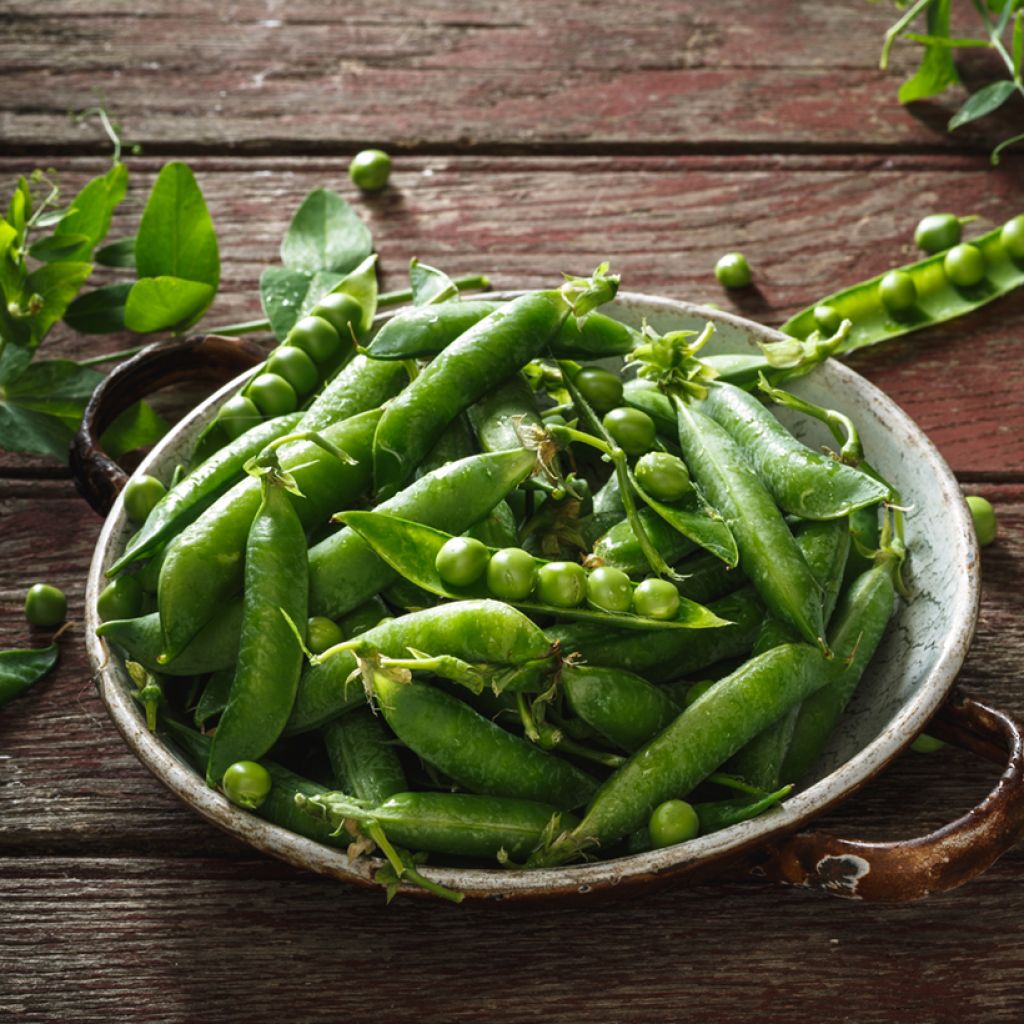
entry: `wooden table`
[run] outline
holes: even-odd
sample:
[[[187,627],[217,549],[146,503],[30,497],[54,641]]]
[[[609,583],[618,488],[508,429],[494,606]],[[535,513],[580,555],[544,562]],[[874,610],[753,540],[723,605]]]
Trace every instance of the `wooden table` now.
[[[877,71],[878,50],[892,11],[853,0],[836,3],[641,0],[637,4],[379,0],[371,9],[303,0],[259,2],[8,0],[0,97],[0,186],[38,164],[56,166],[69,189],[104,167],[107,151],[94,125],[74,125],[64,115],[102,94],[144,156],[129,158],[133,184],[113,235],[129,234],[154,174],[166,157],[186,157],[205,191],[222,244],[223,284],[208,324],[259,316],[256,284],[300,198],[314,186],[332,186],[346,194],[373,229],[387,286],[397,287],[413,254],[457,274],[486,271],[498,287],[533,287],[610,258],[628,288],[718,304],[773,325],[818,296],[912,258],[912,226],[927,212],[977,213],[984,229],[1024,209],[1024,158],[1010,155],[994,170],[985,155],[1022,111],[952,139],[943,128],[957,98],[904,110],[894,101],[899,73]],[[0,1021],[658,1021],[1019,1022],[1024,1004],[1024,854],[1015,850],[967,888],[911,906],[862,905],[740,881],[679,889],[620,905],[504,909],[396,903],[259,858],[182,807],[128,753],[95,694],[79,633],[64,637],[59,669],[0,715]],[[1021,560],[1024,555],[1024,294],[1013,295],[966,319],[854,357],[852,364],[900,403],[932,437],[965,486],[997,505],[1001,539],[984,552],[984,606],[962,684],[1003,707],[1024,713]],[[100,525],[57,464],[0,454],[0,645],[32,640],[19,611],[24,589],[38,579],[62,585],[80,619],[84,579]],[[820,824],[849,837],[904,838],[936,827],[979,801],[997,770],[949,748],[931,757],[910,755]],[[382,144],[396,157],[391,188],[376,197],[358,197],[345,178],[349,155],[367,143]],[[742,248],[755,266],[756,289],[725,295],[710,274],[718,254]],[[46,341],[51,353],[79,357],[128,345],[125,337],[83,340],[61,331]]]

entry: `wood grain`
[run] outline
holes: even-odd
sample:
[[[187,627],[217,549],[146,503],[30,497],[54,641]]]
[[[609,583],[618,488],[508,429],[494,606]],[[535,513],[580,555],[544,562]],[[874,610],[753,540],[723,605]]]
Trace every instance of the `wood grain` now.
[[[386,287],[402,287],[409,258],[416,255],[455,274],[487,272],[497,288],[546,286],[564,270],[583,271],[607,257],[622,274],[624,288],[719,305],[772,325],[823,295],[915,257],[912,230],[921,214],[946,208],[980,215],[975,231],[1000,223],[1021,206],[1016,166],[994,171],[981,159],[961,158],[732,158],[437,158],[399,160],[389,191],[364,199],[346,186],[340,161],[314,160],[192,161],[221,238],[223,268],[220,294],[203,324],[210,326],[259,316],[258,281],[262,267],[278,261],[277,247],[292,213],[308,190],[325,184],[347,195],[374,231]],[[990,477],[1024,468],[1024,435],[1013,423],[1024,386],[1024,363],[1017,352],[1024,315],[1024,295],[1002,299],[961,323],[951,323],[854,357],[853,366],[880,385],[917,420],[956,470]],[[710,273],[719,254],[743,248],[755,269],[756,288],[726,294]],[[110,237],[131,233],[159,163],[132,160],[132,185]],[[137,344],[137,336],[77,338],[59,327],[46,342],[51,352],[78,357]],[[69,192],[104,164],[76,159],[61,162]],[[0,187],[34,166],[31,160],[0,161]],[[24,473],[25,461],[0,455],[0,470],[16,465]],[[112,271],[100,270],[96,283],[112,280]]]
[[[945,122],[968,95],[961,86],[940,102],[901,108],[895,94],[920,52],[901,44],[888,74],[877,69],[883,34],[895,16],[887,5],[774,1],[754,6],[739,0],[708,3],[647,0],[634,4],[569,2],[553,9],[539,0],[510,4],[387,1],[353,13],[346,5],[244,1],[218,5],[148,1],[133,5],[65,0],[41,4],[8,2],[4,76],[0,80],[0,134],[13,149],[83,150],[93,147],[98,131],[72,123],[65,113],[92,105],[97,89],[122,122],[128,138],[153,152],[344,153],[368,141],[418,151],[620,151],[737,149],[842,151],[976,148],[981,153],[1012,132],[1018,108],[947,137]],[[973,88],[1004,72],[985,60]]]

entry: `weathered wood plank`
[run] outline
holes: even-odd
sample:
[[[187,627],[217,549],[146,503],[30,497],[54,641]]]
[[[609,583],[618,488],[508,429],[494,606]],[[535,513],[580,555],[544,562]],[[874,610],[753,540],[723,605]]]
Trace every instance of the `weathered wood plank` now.
[[[61,641],[62,660],[56,670],[25,696],[4,709],[0,718],[0,854],[65,853],[183,856],[212,853],[237,855],[242,848],[205,825],[179,804],[135,761],[110,723],[92,685],[80,633],[72,632]],[[52,482],[39,493],[35,484],[0,489],[0,534],[4,539],[4,558],[0,563],[0,647],[42,642],[43,636],[27,629],[19,611],[25,586],[38,579],[54,582],[68,592],[72,618],[81,619],[83,581],[99,527],[63,483]],[[996,769],[950,749],[930,757],[908,754],[881,778],[821,821],[821,826],[853,838],[898,838],[935,828],[977,803],[995,779]],[[1024,714],[1024,690],[1019,671],[1019,653],[1024,647],[1024,622],[1019,584],[1020,563],[1024,553],[1024,488],[1020,485],[971,485],[996,504],[1002,533],[999,542],[984,551],[984,596],[978,632],[963,674],[963,686],[997,704]]]
[[[982,160],[959,158],[908,159],[696,158],[597,159],[445,158],[400,159],[389,191],[363,199],[347,184],[341,160],[251,161],[193,160],[220,235],[223,267],[220,295],[204,323],[210,326],[260,316],[257,285],[262,266],[276,262],[278,245],[291,214],[308,190],[324,184],[342,190],[375,232],[386,287],[402,287],[409,258],[416,255],[456,274],[487,272],[498,288],[546,286],[564,270],[583,271],[607,256],[623,275],[623,288],[718,304],[769,324],[781,323],[795,310],[836,289],[915,257],[911,237],[917,218],[940,208],[980,214],[977,230],[999,223],[1023,207],[1019,179],[1009,168],[993,172]],[[854,365],[891,394],[932,437],[954,469],[989,475],[1019,470],[1024,463],[1024,433],[1014,429],[1014,414],[1024,389],[1024,363],[1017,354],[1024,315],[1024,296],[1016,294],[968,318],[855,357]],[[723,250],[743,248],[755,268],[756,289],[728,294],[713,281],[712,266]],[[133,159],[132,187],[110,237],[131,233],[159,162]],[[78,339],[58,327],[46,344],[56,354],[81,357],[138,343],[134,336]],[[69,192],[104,166],[100,161],[62,160]],[[0,161],[2,190],[34,164],[29,160]],[[25,467],[27,461],[0,455],[0,467]],[[100,270],[96,282],[112,280],[112,271]]]
[[[411,4],[393,0],[356,13],[341,5],[241,2],[228,5],[170,4],[153,0],[132,7],[65,0],[43,4],[9,4],[4,69],[0,84],[0,134],[12,148],[89,149],[97,133],[69,122],[65,111],[88,107],[99,89],[131,139],[155,150],[187,146],[190,152],[345,152],[369,140],[407,149],[588,150],[608,146],[669,148],[951,149],[971,145],[983,152],[1011,132],[1018,108],[948,138],[944,123],[967,95],[960,87],[951,98],[905,110],[896,102],[897,87],[918,56],[917,47],[898,46],[890,73],[877,69],[882,37],[895,15],[884,5],[769,2],[755,7],[737,0],[708,4],[650,0],[638,5],[570,3],[553,10],[537,0],[515,4]]]
[[[1020,1021],[1024,924],[1006,896],[1024,880],[1024,864],[1002,864],[968,890],[913,905],[870,906],[747,885],[700,886],[620,904],[562,909],[429,906],[401,900],[385,908],[383,899],[260,862],[62,859],[0,862],[6,916],[0,938],[0,1007],[9,1021],[122,1020],[126,1011],[153,1024],[205,1020],[221,1022],[279,1020],[286,1005],[289,1018],[310,1022],[378,1018],[399,1022],[625,1022],[700,1020],[776,1024],[812,1022],[1013,1022]]]

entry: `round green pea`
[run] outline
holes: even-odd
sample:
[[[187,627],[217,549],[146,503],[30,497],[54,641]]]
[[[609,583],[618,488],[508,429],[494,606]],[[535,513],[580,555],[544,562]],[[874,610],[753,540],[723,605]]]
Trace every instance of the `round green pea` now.
[[[719,283],[728,289],[737,289],[749,286],[752,280],[752,275],[750,267],[744,254],[740,252],[729,252],[720,257],[715,266],[714,273]]]
[[[307,637],[306,642],[309,649],[313,654],[320,654],[345,640],[344,632],[338,624],[332,620],[323,616],[313,616],[308,619],[306,633]]]
[[[1024,213],[1013,218],[1004,224],[1000,232],[1000,242],[1004,249],[1011,258],[1018,261],[1024,261]]]
[[[537,573],[536,592],[539,601],[552,606],[566,608],[576,607],[582,603],[587,593],[587,573],[580,564],[571,562],[548,562],[541,566]]]
[[[261,422],[263,418],[253,401],[243,395],[237,395],[225,402],[218,413],[217,421],[232,440],[242,435],[253,426]]]
[[[442,581],[452,586],[462,587],[471,585],[483,576],[488,566],[489,554],[487,547],[478,539],[470,537],[452,537],[442,545],[435,559],[435,568]]]
[[[226,770],[222,779],[222,787],[225,795],[233,803],[248,810],[255,810],[265,801],[272,787],[272,779],[265,766],[253,761],[240,761],[234,763]]]
[[[602,415],[620,405],[623,399],[624,389],[623,382],[618,375],[600,367],[583,367],[573,376],[572,381],[589,404]]]
[[[953,284],[959,287],[970,287],[979,283],[984,279],[986,271],[984,255],[979,248],[968,243],[963,243],[955,246],[947,252],[943,260],[943,265],[946,275]]]
[[[997,538],[997,522],[995,512],[990,502],[982,496],[967,496],[966,501],[972,517],[978,544],[983,547],[989,545]]]
[[[668,502],[678,501],[693,490],[689,472],[684,462],[678,457],[666,452],[648,452],[639,458],[634,468],[634,474],[641,488],[656,500]]]
[[[130,522],[137,525],[144,523],[152,510],[155,506],[167,492],[162,482],[153,476],[146,475],[131,478],[125,487],[123,501],[125,512]]]
[[[290,345],[282,345],[273,351],[267,359],[266,370],[284,379],[292,387],[296,394],[304,396],[312,393],[320,382],[320,373],[310,356],[300,348]]]
[[[334,359],[341,350],[342,344],[340,335],[330,321],[318,315],[311,315],[302,318],[292,327],[286,338],[286,344],[300,348],[308,354],[316,364],[322,365]]]
[[[683,800],[673,799],[664,802],[656,807],[652,813],[649,822],[649,829],[652,845],[656,849],[662,848],[694,838],[699,834],[700,828],[699,818],[693,806]]]
[[[274,373],[263,372],[252,380],[247,389],[247,395],[265,417],[275,417],[295,411],[298,405],[298,399],[294,388],[282,377]]]
[[[353,332],[358,333],[362,319],[362,309],[355,297],[343,292],[334,292],[323,297],[311,311],[310,315],[326,321],[333,327],[343,344],[352,340]]]
[[[649,415],[640,410],[627,407],[611,409],[603,418],[603,426],[618,446],[629,455],[641,455],[653,449],[656,439],[656,430],[654,422]]]
[[[884,275],[879,285],[879,296],[882,303],[890,314],[897,315],[907,313],[913,309],[917,301],[917,289],[912,277],[904,270],[893,270]]]
[[[27,590],[24,605],[25,619],[32,625],[42,627],[54,627],[64,621],[67,609],[66,597],[62,590],[50,584],[36,583]]]
[[[826,304],[821,304],[814,307],[813,316],[816,326],[823,336],[830,337],[838,332],[843,318],[841,313],[833,306]]]
[[[926,253],[935,254],[957,245],[961,241],[962,227],[959,218],[950,213],[939,213],[926,216],[918,224],[915,230],[915,244]]]
[[[671,619],[677,614],[680,604],[679,592],[671,582],[655,578],[650,578],[639,583],[633,592],[633,608],[636,614],[648,618],[663,620]]]
[[[379,149],[369,149],[358,152],[349,164],[349,176],[357,187],[365,191],[374,191],[382,189],[388,182],[391,169],[391,159],[387,153]]]
[[[121,575],[103,589],[97,599],[97,613],[102,622],[134,618],[140,614],[143,601],[143,591],[140,581],[133,575]]]
[[[619,569],[607,566],[602,566],[591,571],[587,577],[586,588],[586,595],[588,603],[599,609],[615,613],[624,613],[630,610],[632,603],[632,586],[628,575]]]
[[[486,580],[489,591],[497,598],[508,601],[524,600],[532,591],[535,583],[537,572],[535,560],[529,553],[520,548],[504,548],[495,552],[488,561],[486,573]]]

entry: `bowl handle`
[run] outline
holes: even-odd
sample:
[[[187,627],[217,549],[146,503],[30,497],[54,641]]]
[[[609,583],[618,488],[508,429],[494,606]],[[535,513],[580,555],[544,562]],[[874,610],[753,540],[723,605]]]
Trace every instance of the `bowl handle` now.
[[[848,841],[824,832],[804,832],[776,841],[762,851],[766,859],[750,869],[753,875],[782,883],[818,889],[836,896],[877,901],[909,901],[956,888],[986,870],[1024,835],[1024,737],[1021,723],[1013,716],[956,690],[928,726],[930,733],[1007,767],[995,787],[981,803],[953,822],[928,835],[914,839],[892,842]]]
[[[226,382],[265,359],[263,350],[247,339],[214,335],[197,335],[157,342],[147,346],[129,360],[118,365],[97,387],[86,407],[81,424],[72,441],[69,462],[76,488],[94,510],[103,517],[108,513],[117,495],[127,481],[128,475],[101,448],[99,437],[121,412],[145,396],[170,385],[187,380]]]

